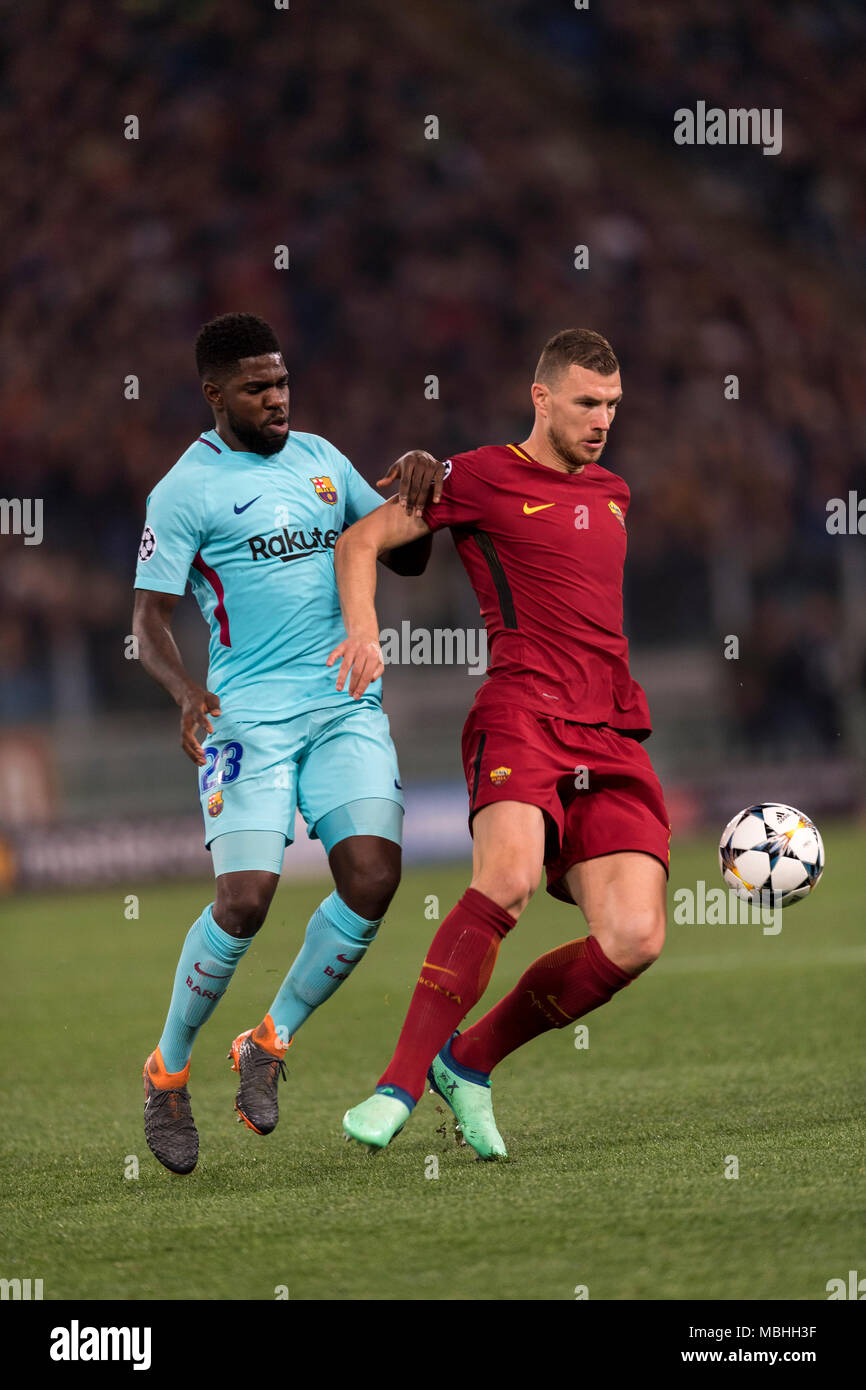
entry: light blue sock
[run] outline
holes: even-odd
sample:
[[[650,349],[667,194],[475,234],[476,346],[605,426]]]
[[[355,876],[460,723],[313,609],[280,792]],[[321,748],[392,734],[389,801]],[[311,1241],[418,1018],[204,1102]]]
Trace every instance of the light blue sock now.
[[[304,943],[269,1010],[279,1037],[285,1045],[315,1009],[335,992],[356,966],[375,937],[382,920],[370,921],[353,912],[335,891],[317,907],[307,926]]]
[[[167,1071],[172,1073],[182,1071],[188,1062],[196,1034],[204,1022],[210,1017],[228,986],[237,965],[250,946],[252,938],[235,938],[222,930],[212,916],[213,903],[206,907],[187,934],[176,971],[171,1002],[161,1038],[158,1045]]]

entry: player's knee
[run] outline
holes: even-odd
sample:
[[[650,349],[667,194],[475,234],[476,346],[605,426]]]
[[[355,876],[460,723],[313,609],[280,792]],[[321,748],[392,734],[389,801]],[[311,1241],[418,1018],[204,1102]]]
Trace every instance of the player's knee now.
[[[665,939],[665,913],[660,910],[648,910],[632,916],[629,921],[624,948],[629,962],[623,967],[633,974],[638,974],[648,969],[660,955]]]
[[[383,918],[399,884],[400,874],[399,864],[376,858],[349,864],[340,875],[337,881],[337,890],[341,898],[352,911],[372,922]]]
[[[222,930],[233,937],[244,938],[254,935],[264,923],[275,888],[270,884],[253,880],[234,884],[219,882],[213,911],[215,920]]]
[[[525,909],[533,896],[537,884],[531,880],[533,876],[518,866],[511,866],[497,872],[485,871],[479,874],[472,882],[470,886],[482,893],[517,919]]]

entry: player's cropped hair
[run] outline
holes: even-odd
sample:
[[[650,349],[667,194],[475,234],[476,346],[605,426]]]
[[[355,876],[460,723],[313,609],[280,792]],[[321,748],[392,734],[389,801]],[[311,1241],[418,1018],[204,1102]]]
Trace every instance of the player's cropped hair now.
[[[609,342],[599,334],[591,330],[581,328],[563,330],[554,335],[544,347],[535,372],[535,381],[551,386],[555,385],[562,374],[572,365],[577,365],[604,375],[611,375],[619,370],[619,363]]]
[[[228,313],[214,319],[202,326],[195,340],[196,363],[201,381],[218,380],[231,374],[240,359],[271,353],[280,353],[281,349],[276,335],[268,323],[256,315],[244,313]]]

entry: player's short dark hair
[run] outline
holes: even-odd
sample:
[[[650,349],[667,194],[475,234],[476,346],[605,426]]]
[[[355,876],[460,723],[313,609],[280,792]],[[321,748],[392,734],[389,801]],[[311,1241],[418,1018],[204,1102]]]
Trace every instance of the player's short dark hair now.
[[[564,329],[554,335],[546,344],[536,367],[535,380],[551,386],[555,385],[564,371],[572,365],[578,365],[594,371],[601,375],[611,375],[619,370],[619,364],[610,344],[603,336],[590,329]]]
[[[195,341],[196,364],[201,380],[221,380],[230,375],[241,359],[265,354],[282,352],[278,340],[271,326],[258,316],[246,313],[228,313],[213,319],[201,327]]]

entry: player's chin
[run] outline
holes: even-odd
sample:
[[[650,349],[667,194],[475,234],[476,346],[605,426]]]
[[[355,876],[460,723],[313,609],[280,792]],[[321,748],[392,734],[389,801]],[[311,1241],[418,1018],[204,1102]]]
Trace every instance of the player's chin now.
[[[261,437],[254,452],[262,455],[269,456],[281,451],[285,444],[286,440],[286,436],[277,436],[269,434]]]

